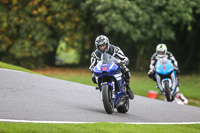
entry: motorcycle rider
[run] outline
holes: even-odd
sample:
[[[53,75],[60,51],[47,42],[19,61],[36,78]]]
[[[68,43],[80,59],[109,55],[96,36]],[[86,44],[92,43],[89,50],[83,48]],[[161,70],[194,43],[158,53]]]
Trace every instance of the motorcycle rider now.
[[[167,51],[167,46],[165,44],[161,43],[162,44],[158,44],[156,48],[156,53],[153,54],[151,58],[150,69],[148,72],[148,76],[155,81],[156,81],[155,74],[155,67],[156,63],[159,58],[163,58],[167,57],[166,58],[171,60],[177,75],[177,80],[178,78],[178,74],[180,73],[178,66],[178,63],[175,58],[171,52]],[[179,80],[178,81],[178,86],[180,85]]]
[[[109,39],[104,35],[99,35],[96,39],[95,41],[96,49],[91,55],[91,64],[89,68],[92,73],[94,68],[97,64],[101,57],[101,54],[105,52],[115,57],[116,58],[115,63],[121,67],[122,68],[122,72],[125,78],[127,85],[126,83],[127,92],[129,96],[130,99],[133,99],[134,97],[134,95],[130,87],[130,77],[131,75],[129,69],[125,66],[129,64],[129,59],[127,58],[119,47],[112,45],[109,43]],[[92,76],[92,80],[96,85],[97,83],[96,78],[94,74]]]

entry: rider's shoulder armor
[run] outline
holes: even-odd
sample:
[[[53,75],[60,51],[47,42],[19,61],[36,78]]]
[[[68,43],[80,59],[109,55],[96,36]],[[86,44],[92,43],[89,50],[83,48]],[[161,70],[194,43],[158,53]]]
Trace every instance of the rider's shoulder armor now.
[[[169,60],[170,58],[173,62],[173,58],[174,58],[172,53],[168,51],[167,51],[166,55]]]
[[[96,50],[91,54],[97,58],[100,58],[101,56],[101,52],[98,51],[100,50]]]
[[[154,53],[151,58],[151,60],[156,60],[157,54],[158,53]]]
[[[172,57],[173,55],[171,52],[167,51],[166,55],[168,55],[168,57]]]

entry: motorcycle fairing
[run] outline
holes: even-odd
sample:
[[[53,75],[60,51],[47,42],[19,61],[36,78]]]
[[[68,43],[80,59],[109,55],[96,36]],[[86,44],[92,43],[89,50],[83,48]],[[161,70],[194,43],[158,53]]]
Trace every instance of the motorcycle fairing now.
[[[165,92],[163,88],[164,88],[164,81],[168,80],[169,82],[169,87],[174,91],[171,91],[171,96],[173,96],[175,91],[176,91],[177,86],[177,82],[176,73],[174,70],[174,68],[172,64],[172,61],[171,60],[167,60],[169,61],[165,64],[162,64],[158,61],[156,65],[156,73],[155,75],[158,87],[162,94],[165,95]]]
[[[173,64],[172,66],[172,61],[170,60],[167,62],[168,63],[164,65],[162,64],[158,61],[156,67],[156,72],[159,74],[163,75],[167,75],[173,71],[174,69]]]
[[[94,73],[96,76],[101,77],[105,75],[107,75],[111,76],[116,73],[119,68],[120,70],[120,67],[114,63],[114,61],[109,64],[102,64],[101,60],[94,68]]]
[[[112,98],[114,98],[115,107],[116,107],[120,106],[121,100],[120,102],[120,97],[124,96],[125,92],[124,91],[124,85],[123,83],[125,82],[123,78],[123,74],[122,74],[120,66],[116,65],[114,61],[115,58],[111,57],[109,56],[111,55],[106,55],[105,58],[98,62],[96,66],[95,66],[93,70],[95,75],[96,75],[97,79],[95,79],[99,82],[97,82],[100,89],[100,92],[102,92],[102,86],[107,85],[109,85],[111,87],[112,91]]]

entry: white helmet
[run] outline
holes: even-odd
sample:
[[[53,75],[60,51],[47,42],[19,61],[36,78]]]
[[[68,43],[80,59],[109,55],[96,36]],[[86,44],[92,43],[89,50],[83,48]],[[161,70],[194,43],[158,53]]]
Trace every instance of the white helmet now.
[[[102,53],[105,53],[103,52],[108,51],[109,47],[110,43],[109,45],[109,40],[106,36],[102,35],[101,35],[97,37],[95,41],[96,48]],[[102,51],[99,47],[103,45],[106,45],[106,48]]]
[[[165,44],[158,44],[156,48],[156,52],[159,58],[160,57],[161,58],[165,56],[167,52],[167,48]]]

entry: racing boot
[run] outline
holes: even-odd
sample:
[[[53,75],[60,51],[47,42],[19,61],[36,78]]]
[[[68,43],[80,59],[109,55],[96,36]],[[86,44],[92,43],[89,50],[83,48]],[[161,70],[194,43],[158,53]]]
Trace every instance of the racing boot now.
[[[126,86],[127,90],[127,95],[128,93],[129,97],[131,100],[134,99],[134,95],[129,85]]]
[[[94,73],[92,76],[92,80],[94,84],[97,84],[96,79]],[[99,89],[98,85],[97,87],[95,87],[96,90],[100,90]]]
[[[124,78],[126,82],[127,94],[128,94],[130,99],[132,100],[134,97],[134,95],[130,87],[130,80],[131,74],[128,68],[124,66],[122,70],[123,70],[122,73],[124,74]]]

